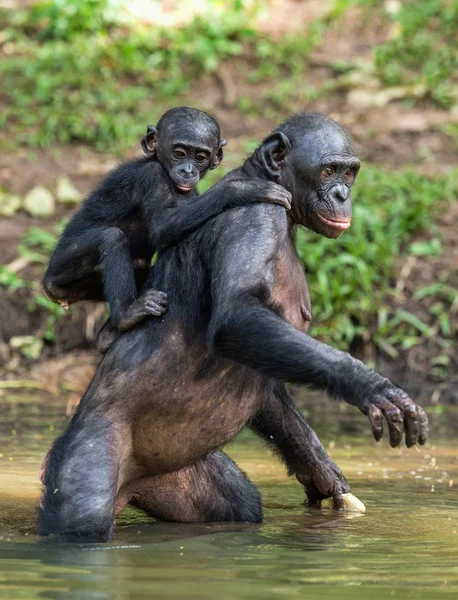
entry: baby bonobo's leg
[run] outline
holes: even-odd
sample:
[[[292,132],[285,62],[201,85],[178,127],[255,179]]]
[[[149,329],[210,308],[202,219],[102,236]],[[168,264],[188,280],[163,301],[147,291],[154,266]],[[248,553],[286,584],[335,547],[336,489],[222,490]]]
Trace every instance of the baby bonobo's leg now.
[[[138,508],[142,509],[155,518],[164,521],[189,523],[194,522],[243,522],[258,523],[262,521],[262,511],[260,494],[257,489],[231,459],[220,450],[216,450],[199,459],[195,464],[172,473],[160,476],[145,477],[132,482],[128,487],[120,490],[116,504],[116,513],[120,512],[128,502]]]
[[[99,247],[103,238],[103,228],[94,227],[88,229],[77,236],[63,236],[59,242],[50,260],[43,279],[43,286],[46,293],[51,299],[64,306],[80,300],[103,300],[104,296],[101,272]]]

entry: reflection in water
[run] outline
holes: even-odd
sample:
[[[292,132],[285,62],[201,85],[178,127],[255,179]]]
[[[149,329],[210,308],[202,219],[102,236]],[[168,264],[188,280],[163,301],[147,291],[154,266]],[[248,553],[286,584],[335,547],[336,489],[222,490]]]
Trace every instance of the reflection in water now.
[[[304,509],[302,487],[286,477],[283,466],[252,436],[244,432],[227,450],[262,490],[266,521],[261,525],[235,524],[204,524],[188,525],[151,522],[143,513],[128,508],[118,521],[116,540],[107,544],[67,544],[49,540],[38,540],[35,534],[35,507],[39,491],[38,472],[40,461],[57,432],[64,426],[63,407],[52,410],[28,401],[22,405],[12,402],[0,407],[3,416],[0,432],[0,598],[140,599],[145,598],[317,598],[333,599],[400,598],[458,598],[458,453],[456,408],[432,416],[432,444],[419,450],[391,450],[386,442],[378,445],[371,441],[366,421],[356,411],[336,405],[313,405],[310,420],[351,482],[353,490],[367,505],[367,515],[341,514],[329,510],[311,511]]]

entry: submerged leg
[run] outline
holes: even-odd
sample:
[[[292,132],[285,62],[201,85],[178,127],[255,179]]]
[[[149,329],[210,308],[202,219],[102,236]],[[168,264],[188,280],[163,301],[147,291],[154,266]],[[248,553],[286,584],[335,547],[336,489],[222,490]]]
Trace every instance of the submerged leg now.
[[[126,443],[126,436],[117,431],[107,418],[101,415],[95,415],[84,421],[76,415],[68,428],[61,437],[56,440],[45,460],[44,471],[42,480],[44,485],[39,512],[39,535],[55,534],[71,540],[90,541],[105,541],[113,538],[113,524],[121,455],[121,449]]]
[[[263,438],[280,456],[287,466],[290,475],[294,474],[300,483],[304,486],[309,503],[313,505],[328,497],[333,497],[335,508],[343,508],[343,499],[342,494],[351,491],[348,483],[338,466],[331,460],[314,431],[308,424],[297,409],[293,400],[284,384],[278,383],[269,397],[264,400],[262,407],[249,423],[250,428]]]
[[[195,464],[172,473],[160,476],[145,477],[137,480],[120,491],[117,502],[117,513],[129,502],[133,505],[144,510],[156,519],[173,522],[245,522],[258,523],[262,521],[262,511],[260,494],[257,489],[231,459],[220,450],[216,450],[199,459]]]

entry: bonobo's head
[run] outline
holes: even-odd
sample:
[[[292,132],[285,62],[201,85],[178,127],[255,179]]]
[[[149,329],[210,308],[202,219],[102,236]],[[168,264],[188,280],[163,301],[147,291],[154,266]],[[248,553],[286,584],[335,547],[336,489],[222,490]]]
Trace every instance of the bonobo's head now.
[[[257,151],[258,157],[269,176],[293,194],[290,216],[295,222],[329,238],[338,238],[350,225],[352,212],[351,203],[351,189],[360,167],[360,162],[355,153],[349,136],[334,122],[318,114],[305,113],[296,115],[290,118],[265,139]]]
[[[178,192],[186,193],[195,188],[199,181],[209,169],[215,169],[221,162],[223,158],[223,152],[222,148],[227,142],[220,138],[220,129],[216,120],[208,114],[196,109],[185,107],[179,107],[167,111],[161,118],[156,126],[149,125],[147,131],[141,142],[144,152],[148,155],[155,155],[168,174]]]

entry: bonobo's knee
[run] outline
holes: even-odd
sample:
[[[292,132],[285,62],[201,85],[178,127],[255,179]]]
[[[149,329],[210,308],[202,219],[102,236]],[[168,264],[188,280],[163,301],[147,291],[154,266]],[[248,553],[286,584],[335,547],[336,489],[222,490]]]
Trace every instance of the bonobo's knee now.
[[[43,483],[44,487],[40,503],[39,518],[39,535],[57,535],[69,540],[94,541],[107,541],[113,537],[114,507],[117,492],[118,462],[111,438],[111,425],[100,420],[95,423],[83,423],[79,426],[69,428],[54,444],[47,456],[44,465]]]
[[[129,241],[126,235],[120,228],[116,227],[110,227],[105,229],[102,235],[102,245],[104,249],[115,248],[124,248],[129,247]]]
[[[51,274],[47,271],[44,276],[42,283],[43,288],[45,293],[52,301],[57,302],[68,299],[66,292],[62,287],[58,285],[57,280],[57,276]]]
[[[219,450],[207,456],[206,464],[214,485],[213,491],[215,495],[212,502],[216,509],[217,513],[212,520],[219,521],[225,521],[258,523],[262,522],[262,505],[261,496],[257,488],[228,456]],[[217,499],[223,497],[223,501]]]

